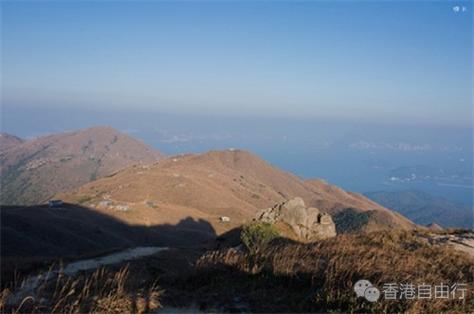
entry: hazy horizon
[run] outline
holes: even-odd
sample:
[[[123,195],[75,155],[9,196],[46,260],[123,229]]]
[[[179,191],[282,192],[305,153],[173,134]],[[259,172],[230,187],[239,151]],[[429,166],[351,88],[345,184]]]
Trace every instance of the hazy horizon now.
[[[338,119],[371,123],[406,124],[459,127],[472,127],[472,9],[469,2],[459,2],[467,6],[467,12],[454,12],[452,2],[340,2],[254,3],[126,2],[2,2],[2,105],[29,106],[50,111],[56,108],[116,110],[130,109],[188,115],[200,114],[246,117]]]
[[[471,128],[434,127],[410,125],[393,125],[325,119],[299,118],[270,118],[200,115],[168,114],[130,110],[92,110],[63,108],[49,111],[45,114],[43,109],[9,107],[2,117],[2,131],[29,139],[48,134],[75,130],[100,125],[109,125],[140,140],[169,155],[188,153],[201,153],[210,150],[220,150],[235,148],[249,150],[278,167],[291,172],[303,178],[320,178],[349,190],[363,193],[380,190],[398,190],[417,189],[461,203],[472,204],[472,177],[473,147]],[[407,180],[406,176],[413,173],[420,176],[438,176],[437,180]],[[401,177],[394,182],[391,177]]]
[[[141,140],[168,154],[195,153],[232,147],[250,150],[279,167],[305,178],[320,177],[349,190],[365,192],[383,189],[417,188],[466,203],[472,203],[473,124],[472,95],[472,6],[470,2],[316,2],[309,2],[37,2],[2,2],[2,34],[1,130],[26,138],[101,125],[110,125]],[[466,9],[453,10],[455,4]]]

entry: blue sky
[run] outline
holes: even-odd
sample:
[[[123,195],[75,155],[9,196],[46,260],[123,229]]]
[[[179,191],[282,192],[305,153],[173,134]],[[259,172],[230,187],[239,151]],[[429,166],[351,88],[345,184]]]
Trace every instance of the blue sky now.
[[[338,118],[360,121],[403,122],[467,127],[472,125],[472,2],[231,2],[54,2],[2,2],[2,104],[12,108],[28,106],[41,107],[121,109],[132,108],[153,112],[241,116]],[[451,8],[458,4],[466,7],[467,11],[455,13]]]

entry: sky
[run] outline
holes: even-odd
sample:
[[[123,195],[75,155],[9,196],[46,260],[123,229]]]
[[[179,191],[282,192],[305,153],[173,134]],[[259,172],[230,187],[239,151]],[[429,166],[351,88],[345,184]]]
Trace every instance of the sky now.
[[[76,110],[82,108],[99,108],[106,111],[127,109],[175,114],[193,114],[260,117],[333,118],[370,122],[423,124],[456,127],[472,127],[472,2],[310,2],[233,2],[156,2],[98,1],[56,2],[7,2],[0,3],[2,9],[1,40],[2,110],[56,108]],[[467,11],[454,12],[454,5],[464,6]]]

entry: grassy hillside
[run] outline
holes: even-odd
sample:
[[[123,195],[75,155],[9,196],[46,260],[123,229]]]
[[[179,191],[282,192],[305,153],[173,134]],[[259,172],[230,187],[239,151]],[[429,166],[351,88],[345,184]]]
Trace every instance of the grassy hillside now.
[[[0,204],[7,205],[30,205],[43,202],[57,193],[80,186],[88,182],[105,176],[113,172],[132,164],[153,162],[160,158],[161,154],[140,141],[121,133],[110,127],[94,127],[88,129],[40,137],[36,139],[18,142],[2,149],[0,153],[0,170],[2,190],[0,197]]]
[[[176,248],[139,260],[129,262],[128,266],[123,265],[109,266],[105,269],[80,274],[74,278],[62,277],[43,285],[31,294],[39,297],[27,299],[22,306],[24,311],[37,313],[46,312],[81,312],[98,311],[105,313],[154,311],[158,307],[162,307],[163,312],[209,312],[216,313],[241,312],[254,313],[311,312],[322,313],[333,312],[356,313],[471,313],[474,309],[473,283],[474,263],[473,257],[444,244],[433,244],[429,239],[436,235],[420,232],[399,230],[348,234],[310,244],[304,244],[282,239],[275,239],[257,251],[250,251],[237,247],[205,252],[201,249]],[[384,283],[406,283],[431,285],[465,283],[466,293],[464,299],[411,299],[385,300],[384,295],[374,304],[361,297],[357,298],[352,286],[360,279],[368,280],[382,291]],[[10,292],[3,289],[1,301],[5,301]],[[19,306],[7,307],[7,312]]]
[[[306,204],[332,214],[351,208],[358,212],[375,211],[377,219],[360,226],[365,230],[376,230],[386,228],[397,228],[408,229],[413,228],[414,224],[402,216],[385,208],[361,195],[348,192],[320,180],[305,181],[290,173],[279,170],[251,153],[239,150],[213,151],[202,154],[170,157],[151,165],[130,167],[105,178],[92,182],[70,192],[56,196],[72,203],[79,203],[111,215],[118,216],[117,212],[111,207],[123,203],[131,209],[129,214],[119,216],[132,224],[152,224],[161,223],[164,218],[198,217],[208,220],[219,233],[240,225],[254,218],[256,211],[295,197],[302,197]],[[230,223],[226,225],[219,223],[219,216],[230,216]],[[98,206],[105,201],[113,205],[106,207]]]
[[[0,152],[4,151],[20,144],[24,142],[24,140],[20,138],[10,134],[2,132],[0,132]]]
[[[257,312],[382,312],[395,313],[406,312],[410,313],[449,312],[468,313],[474,310],[473,284],[474,262],[473,257],[446,246],[433,246],[422,235],[412,231],[384,231],[361,234],[340,235],[334,238],[310,244],[304,244],[280,240],[274,241],[257,253],[238,250],[232,248],[206,253],[197,263],[199,271],[185,282],[189,290],[195,291],[197,298],[208,296],[212,291],[214,299],[226,299],[237,296],[243,299],[251,310]],[[354,284],[361,279],[368,280],[382,291],[384,283],[405,283],[438,285],[442,283],[466,283],[467,293],[464,300],[455,299],[407,300],[385,300],[383,296],[378,302],[371,303],[362,298],[357,298],[353,290]]]

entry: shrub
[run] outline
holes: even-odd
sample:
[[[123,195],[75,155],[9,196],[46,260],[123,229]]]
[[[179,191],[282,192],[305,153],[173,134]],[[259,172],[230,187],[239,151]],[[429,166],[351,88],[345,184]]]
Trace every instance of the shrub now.
[[[247,248],[251,252],[255,253],[260,249],[265,247],[268,243],[279,236],[279,233],[276,227],[272,224],[261,222],[253,222],[243,226],[241,234],[241,239],[243,243]]]
[[[345,233],[351,233],[356,232],[362,229],[369,221],[369,219],[372,214],[371,212],[358,212],[351,208],[347,208],[337,213],[332,216],[334,222],[336,226],[336,231],[338,234]]]
[[[83,205],[91,201],[93,198],[89,196],[84,195],[84,196],[79,197],[77,200],[77,204],[82,205]]]

